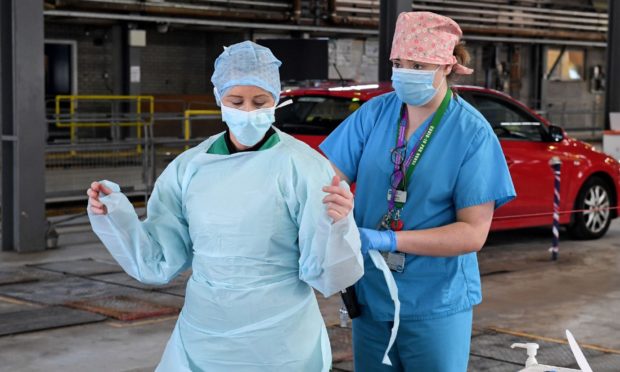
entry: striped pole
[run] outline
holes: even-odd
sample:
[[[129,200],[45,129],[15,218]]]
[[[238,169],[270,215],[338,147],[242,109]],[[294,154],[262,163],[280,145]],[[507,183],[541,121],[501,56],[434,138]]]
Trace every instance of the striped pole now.
[[[561,170],[561,161],[559,157],[555,156],[550,159],[549,163],[551,167],[554,174],[554,194],[553,217],[553,224],[552,231],[553,235],[551,248],[549,250],[551,253],[551,260],[555,262],[558,258],[559,248],[559,233],[560,223],[559,219],[560,213],[560,192]]]

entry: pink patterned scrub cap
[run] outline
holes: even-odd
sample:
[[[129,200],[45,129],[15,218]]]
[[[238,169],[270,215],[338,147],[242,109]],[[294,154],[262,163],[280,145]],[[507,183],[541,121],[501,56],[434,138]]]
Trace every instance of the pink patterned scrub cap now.
[[[462,31],[455,21],[447,17],[430,12],[403,12],[398,17],[396,24],[390,57],[390,60],[397,59],[413,60],[419,62],[444,65],[453,65],[453,71],[458,74],[471,74],[473,70],[457,63],[457,58],[452,54],[462,35]]]

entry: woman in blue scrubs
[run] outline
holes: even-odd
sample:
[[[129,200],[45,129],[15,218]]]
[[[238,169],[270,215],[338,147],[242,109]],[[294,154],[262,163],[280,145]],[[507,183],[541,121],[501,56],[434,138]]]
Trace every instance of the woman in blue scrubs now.
[[[371,99],[341,124],[320,146],[342,178],[357,185],[354,215],[360,231],[365,262],[365,274],[355,287],[362,314],[353,320],[353,345],[356,371],[467,371],[473,307],[481,302],[481,284],[476,254],[485,243],[495,210],[515,197],[515,192],[500,144],[489,124],[479,112],[451,91],[448,83],[454,74],[467,74],[473,71],[463,65],[470,57],[459,42],[462,33],[458,25],[449,18],[427,12],[408,12],[398,17],[390,59],[393,63],[392,83],[395,91]],[[381,251],[395,280],[400,304],[400,318],[382,272],[371,262],[372,251]],[[389,340],[395,322],[399,329],[393,344]],[[387,348],[389,359],[382,359]]]

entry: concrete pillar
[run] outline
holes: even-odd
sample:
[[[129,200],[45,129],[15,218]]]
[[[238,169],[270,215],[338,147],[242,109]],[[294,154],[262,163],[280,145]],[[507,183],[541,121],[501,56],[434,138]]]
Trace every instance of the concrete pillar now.
[[[45,250],[46,233],[45,202],[45,136],[46,130],[44,94],[44,32],[43,5],[41,0],[1,0],[0,5],[0,110],[2,161],[2,250],[12,250],[21,252]]]
[[[111,45],[111,58],[110,83],[112,90],[112,94],[119,95],[124,94],[125,75],[124,70],[125,66],[124,57],[124,50],[126,43],[126,34],[124,30],[125,25],[117,24],[111,27],[109,41]]]
[[[109,41],[111,44],[111,60],[110,83],[112,90],[112,94],[117,95],[122,95],[126,94],[126,80],[128,80],[128,75],[125,59],[127,39],[127,35],[124,24],[117,24],[111,27]],[[113,103],[112,113],[113,117],[119,117],[125,109],[126,104],[119,102]],[[121,135],[119,126],[112,126],[111,131],[111,137],[113,141],[120,141]]]
[[[146,30],[129,30],[127,42],[127,61],[129,70],[128,73],[128,94],[133,95],[141,95],[141,60],[142,48],[146,46]]]
[[[128,30],[127,39],[125,40],[126,50],[126,64],[125,68],[126,76],[126,94],[133,95],[140,95],[142,92],[141,88],[142,74],[141,62],[142,48],[146,46],[146,30],[131,29]],[[135,113],[137,109],[137,105],[132,103],[130,106],[130,112]],[[137,136],[137,127],[131,127],[131,136]]]

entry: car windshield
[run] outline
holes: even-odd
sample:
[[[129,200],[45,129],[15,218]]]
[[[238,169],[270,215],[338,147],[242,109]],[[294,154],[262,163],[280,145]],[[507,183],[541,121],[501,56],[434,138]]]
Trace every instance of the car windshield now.
[[[288,133],[295,134],[327,135],[352,113],[360,107],[361,103],[357,98],[349,98],[318,96],[304,96],[302,97],[292,97],[293,103],[282,107],[276,111],[276,127]],[[285,101],[288,98],[282,98],[281,101]]]

